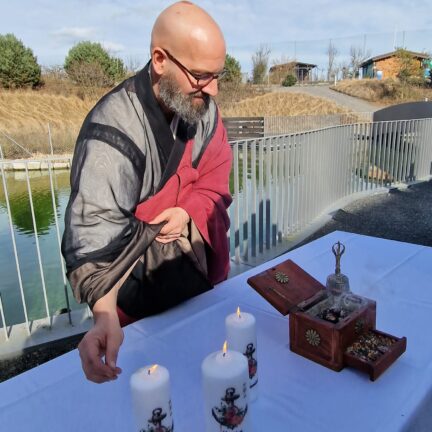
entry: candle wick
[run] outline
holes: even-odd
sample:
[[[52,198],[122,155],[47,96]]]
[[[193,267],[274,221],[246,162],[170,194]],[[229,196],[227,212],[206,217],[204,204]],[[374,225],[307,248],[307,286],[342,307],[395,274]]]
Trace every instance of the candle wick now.
[[[151,373],[151,370],[149,368],[148,370],[148,375],[152,374]]]
[[[225,357],[226,353],[227,352],[223,352],[223,357]]]

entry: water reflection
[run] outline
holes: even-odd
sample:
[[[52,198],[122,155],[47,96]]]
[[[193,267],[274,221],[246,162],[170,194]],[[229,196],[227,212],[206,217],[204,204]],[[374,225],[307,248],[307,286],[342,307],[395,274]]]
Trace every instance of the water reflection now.
[[[11,218],[16,229],[21,232],[27,234],[34,234],[34,229],[27,181],[25,172],[6,172],[6,178],[8,195],[11,212]],[[43,235],[48,233],[50,228],[55,222],[54,209],[50,187],[50,180],[48,172],[43,171],[29,172],[30,187],[33,204],[37,230],[39,235]],[[69,176],[68,172],[55,174],[57,186],[54,191],[54,197],[56,210],[58,210],[59,194],[58,187],[68,188]],[[5,212],[7,209],[5,193],[1,189],[0,198],[0,207]],[[63,184],[65,175],[67,180],[67,185]],[[64,185],[58,185],[59,181]]]
[[[26,172],[6,172],[6,181],[15,241],[24,293],[29,319],[37,319],[46,316],[42,285],[42,274],[44,279],[47,293],[50,315],[67,306],[64,291],[64,277],[61,267],[61,256],[55,221],[56,215],[59,225],[60,235],[63,231],[64,224],[63,219],[70,192],[69,179],[69,170],[58,171],[54,170],[52,174],[54,193],[54,206],[52,199],[49,171],[30,171],[29,176],[35,216],[42,266],[42,272],[39,266],[26,176]],[[2,295],[7,325],[24,322],[25,321],[19,283],[18,273],[14,253],[3,181],[0,177],[0,291]],[[73,300],[69,290],[69,298],[72,309],[78,306]]]

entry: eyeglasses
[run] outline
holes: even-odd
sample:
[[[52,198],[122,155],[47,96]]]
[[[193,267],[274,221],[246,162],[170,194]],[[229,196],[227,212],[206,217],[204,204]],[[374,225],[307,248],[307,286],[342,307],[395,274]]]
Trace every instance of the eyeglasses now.
[[[226,74],[226,70],[224,68],[221,72],[215,73],[209,73],[211,72],[206,73],[198,74],[190,70],[186,67],[165,49],[164,50],[170,60],[174,62],[179,68],[186,72],[196,80],[196,86],[200,87],[204,87],[209,84],[213,80],[217,80],[221,78]]]

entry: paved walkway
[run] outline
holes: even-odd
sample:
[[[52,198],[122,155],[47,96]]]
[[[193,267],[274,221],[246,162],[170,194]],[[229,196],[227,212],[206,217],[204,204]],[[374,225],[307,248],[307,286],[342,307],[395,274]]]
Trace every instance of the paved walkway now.
[[[343,107],[351,110],[355,112],[373,112],[382,108],[380,106],[330,89],[328,85],[311,85],[307,86],[279,87],[273,87],[272,92],[292,92],[303,93],[329,100]]]

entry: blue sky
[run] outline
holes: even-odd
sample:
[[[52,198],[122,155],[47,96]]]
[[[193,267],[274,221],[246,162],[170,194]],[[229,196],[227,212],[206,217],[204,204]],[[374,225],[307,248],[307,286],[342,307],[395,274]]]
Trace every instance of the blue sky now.
[[[225,35],[229,53],[240,61],[243,72],[250,72],[252,66],[251,57],[260,45],[265,44],[271,49],[270,65],[277,61],[295,57],[300,61],[315,63],[325,68],[327,48],[330,37],[340,53],[335,62],[342,62],[347,59],[350,45],[365,46],[372,56],[391,51],[396,41],[396,46],[405,45],[408,49],[432,52],[432,6],[430,0],[334,0],[330,1],[266,0],[239,0],[235,1],[197,0],[196,3],[208,11],[217,20]],[[149,37],[153,22],[162,9],[173,1],[135,0],[1,0],[0,34],[13,33],[32,49],[41,64],[47,66],[62,64],[69,49],[80,40],[90,40],[100,42],[114,55],[122,58],[128,64],[144,64],[149,57]]]

